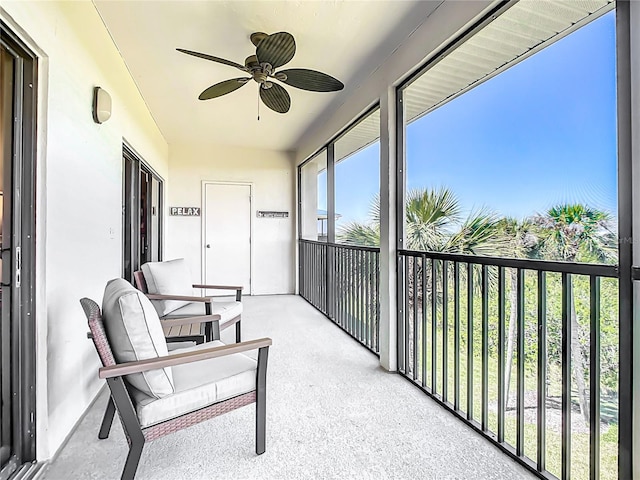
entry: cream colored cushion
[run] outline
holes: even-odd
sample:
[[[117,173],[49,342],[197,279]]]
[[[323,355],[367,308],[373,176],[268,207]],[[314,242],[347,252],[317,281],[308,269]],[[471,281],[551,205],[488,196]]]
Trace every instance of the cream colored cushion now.
[[[153,294],[180,295],[181,296],[193,296],[193,291],[191,277],[185,260],[181,258],[169,261],[144,263],[141,268],[147,284],[148,293]],[[169,300],[153,300],[152,302],[157,311],[160,316],[164,316],[189,303],[185,301]]]
[[[227,302],[217,301],[211,301],[211,313],[221,315],[220,322],[223,323],[236,317],[242,314],[243,308],[241,302],[231,301]],[[175,316],[185,317],[205,315],[205,302],[192,302],[171,312],[168,318],[171,318]]]
[[[113,279],[106,285],[102,307],[105,330],[116,361],[122,363],[155,358],[168,355],[168,351],[163,331],[157,313],[145,295],[136,289],[124,279]],[[171,368],[164,368],[126,376],[128,382],[147,395],[154,398],[161,398],[174,392],[174,387]]]
[[[158,400],[134,391],[134,398],[136,402],[136,409],[141,426],[145,427],[168,420],[251,391],[256,389],[256,378],[257,362],[246,355],[240,354],[226,356],[172,367],[176,392]],[[178,353],[201,350],[224,345],[221,341],[214,341],[184,349],[180,349]]]

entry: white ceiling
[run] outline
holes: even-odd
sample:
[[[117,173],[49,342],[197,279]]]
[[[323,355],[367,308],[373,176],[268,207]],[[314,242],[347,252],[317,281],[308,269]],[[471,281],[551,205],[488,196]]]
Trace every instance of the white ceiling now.
[[[169,143],[186,142],[215,143],[281,150],[294,150],[299,140],[316,118],[330,109],[337,109],[355,88],[383,62],[437,6],[442,0],[380,1],[137,1],[93,0],[163,134]],[[235,68],[178,53],[177,47],[206,53],[244,64],[244,58],[256,52],[248,37],[254,31],[270,32],[287,31],[295,37],[297,49],[294,59],[283,68],[310,68],[330,74],[345,83],[345,90],[335,93],[306,92],[287,86],[292,105],[288,114],[278,114],[260,104],[260,122],[257,121],[258,86],[253,82],[223,97],[202,101],[196,98],[206,87],[224,80],[245,76]]]

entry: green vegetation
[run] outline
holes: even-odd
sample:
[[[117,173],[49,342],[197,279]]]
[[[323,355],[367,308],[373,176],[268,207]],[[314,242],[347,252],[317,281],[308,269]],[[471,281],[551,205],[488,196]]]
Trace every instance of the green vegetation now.
[[[558,205],[541,214],[524,219],[501,218],[488,210],[475,211],[464,218],[457,198],[449,189],[418,189],[409,193],[406,202],[406,248],[412,250],[591,263],[617,263],[617,250],[609,214],[577,203]],[[409,340],[409,361],[402,370],[422,382],[423,358],[426,366],[425,385],[431,388],[432,352],[436,350],[436,391],[443,392],[443,381],[447,383],[448,401],[453,402],[454,374],[454,298],[453,265],[445,273],[443,261],[429,260],[423,265],[421,259],[406,257],[405,267],[409,273],[405,286],[408,302],[405,334]],[[523,279],[524,305],[519,305],[517,291],[517,271],[508,267],[505,271],[505,353],[504,378],[506,395],[505,440],[514,446],[516,433],[517,331],[515,327],[519,307],[524,311],[524,350],[525,454],[535,461],[537,453],[536,405],[538,393],[538,279],[536,271],[526,270]],[[591,305],[589,276],[571,275],[570,307],[572,383],[572,478],[589,478],[589,332]],[[601,479],[614,479],[617,475],[618,284],[615,278],[602,278],[599,287],[600,311]],[[546,438],[547,470],[559,476],[561,444],[561,411],[562,274],[545,273],[547,355],[546,370]],[[482,400],[482,296],[479,266],[474,266],[472,280],[472,341],[468,334],[468,281],[465,267],[460,270],[460,304],[459,368],[461,409],[466,411],[468,363],[469,348],[473,359],[473,418],[480,421]],[[498,370],[498,268],[489,266],[488,271],[489,283],[487,308],[489,320],[487,332],[489,403],[488,428],[495,432],[497,428]],[[373,199],[370,222],[349,224],[338,231],[338,238],[341,243],[379,246],[379,200]],[[443,378],[443,347],[447,343],[447,377]],[[436,328],[436,343],[432,341],[432,328]],[[444,281],[449,293],[443,298]]]

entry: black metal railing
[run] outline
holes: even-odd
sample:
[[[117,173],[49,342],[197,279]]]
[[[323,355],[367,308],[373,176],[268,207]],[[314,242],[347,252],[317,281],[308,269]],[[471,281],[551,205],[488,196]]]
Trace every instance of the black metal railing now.
[[[400,250],[398,256],[398,363],[400,373],[514,457],[544,478],[616,478],[615,460],[601,455],[602,440],[600,431],[617,431],[617,399],[615,389],[609,390],[601,383],[601,352],[606,353],[609,364],[617,351],[617,333],[609,331],[607,350],[601,345],[601,326],[610,330],[617,328],[617,304],[618,272],[615,266],[469,256]],[[602,374],[612,384],[615,373],[605,369]],[[611,434],[607,441],[616,443],[611,450],[617,452],[617,437]],[[608,408],[601,406],[601,392],[606,396]]]
[[[300,295],[362,344],[375,353],[379,354],[379,248],[360,247],[305,240],[299,240],[299,287]]]

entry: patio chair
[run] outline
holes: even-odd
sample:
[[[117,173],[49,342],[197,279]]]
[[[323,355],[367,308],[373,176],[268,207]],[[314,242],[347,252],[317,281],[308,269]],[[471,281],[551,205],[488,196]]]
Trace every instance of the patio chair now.
[[[219,332],[235,325],[236,342],[241,342],[242,286],[192,284],[189,271],[184,258],[160,262],[149,262],[142,265],[141,270],[134,272],[134,281],[137,288],[144,293],[151,301],[162,320],[214,314],[220,315],[219,327],[214,331],[211,324],[204,324],[206,341],[219,339]],[[193,289],[210,289],[235,291],[235,301],[225,301],[217,300],[210,296],[193,296]],[[165,332],[169,337],[185,335],[185,326],[179,330],[175,328]],[[191,334],[198,333],[191,328]]]
[[[120,418],[129,444],[129,451],[121,477],[122,480],[130,480],[134,478],[145,443],[251,403],[256,403],[256,453],[260,455],[265,452],[266,380],[268,349],[273,342],[268,338],[227,345],[217,341],[179,350],[179,353],[168,354],[165,340],[157,313],[147,298],[122,278],[109,281],[105,290],[102,315],[98,305],[87,297],[80,300],[88,320],[90,331],[89,336],[93,341],[103,366],[98,372],[100,378],[106,379],[113,402]],[[258,350],[257,361],[241,353],[250,350]],[[186,321],[194,322],[194,318],[169,320],[177,324]],[[206,316],[201,321],[212,321],[211,316]]]

